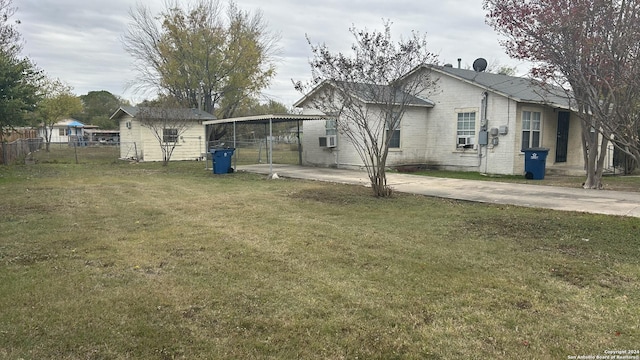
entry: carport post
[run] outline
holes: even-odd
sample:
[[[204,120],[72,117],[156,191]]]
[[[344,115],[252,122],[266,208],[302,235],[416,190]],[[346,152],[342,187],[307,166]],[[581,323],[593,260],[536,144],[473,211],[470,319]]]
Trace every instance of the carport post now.
[[[298,151],[299,164],[301,167],[302,163],[302,152],[300,134],[300,122],[298,119],[297,124],[297,133]]]
[[[272,120],[273,119],[269,118],[269,144],[270,150],[268,155],[270,168],[270,177],[274,176],[273,175],[272,156],[273,150],[273,146],[272,127]]]
[[[234,170],[237,170],[237,159],[236,142],[236,123],[234,120],[233,125],[233,138],[234,156],[234,167],[233,165]]]

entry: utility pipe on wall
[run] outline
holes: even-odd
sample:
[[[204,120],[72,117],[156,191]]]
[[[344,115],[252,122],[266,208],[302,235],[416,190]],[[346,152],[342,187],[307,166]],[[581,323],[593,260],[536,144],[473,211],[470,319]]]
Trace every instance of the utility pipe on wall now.
[[[487,132],[487,120],[488,96],[488,92],[483,92],[482,96],[481,105],[481,121],[480,132]],[[478,142],[478,169],[480,170],[482,163],[482,148],[486,145],[481,145],[479,140]],[[487,167],[487,161],[485,161],[485,174]]]

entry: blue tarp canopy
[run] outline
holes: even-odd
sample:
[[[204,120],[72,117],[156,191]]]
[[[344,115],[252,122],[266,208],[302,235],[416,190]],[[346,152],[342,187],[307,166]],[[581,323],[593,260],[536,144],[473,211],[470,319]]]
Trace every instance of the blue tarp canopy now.
[[[69,127],[84,127],[84,124],[80,122],[74,120],[74,121],[71,122],[66,125]]]

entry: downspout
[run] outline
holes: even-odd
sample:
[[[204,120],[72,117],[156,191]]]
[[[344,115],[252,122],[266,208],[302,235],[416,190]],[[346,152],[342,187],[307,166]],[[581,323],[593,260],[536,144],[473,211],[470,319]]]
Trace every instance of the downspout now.
[[[481,103],[481,121],[480,132],[487,132],[487,119],[488,97],[488,92],[484,91]],[[484,145],[478,144],[478,169],[480,170],[482,163],[482,147],[488,145]],[[487,161],[485,161],[485,174],[487,169]],[[480,141],[477,142],[480,143]]]

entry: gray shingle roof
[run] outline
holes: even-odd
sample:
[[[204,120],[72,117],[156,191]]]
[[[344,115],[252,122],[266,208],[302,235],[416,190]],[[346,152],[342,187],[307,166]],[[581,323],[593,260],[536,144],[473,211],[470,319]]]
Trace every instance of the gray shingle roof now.
[[[510,98],[520,102],[544,104],[569,109],[571,106],[569,98],[564,90],[558,87],[542,83],[533,79],[496,74],[448,67],[434,66],[429,67],[436,71],[447,74],[464,81],[468,82]]]
[[[357,98],[366,103],[375,104],[381,101],[377,99],[389,99],[391,88],[391,86],[360,83],[350,82],[341,82],[341,88],[349,91]],[[406,99],[405,105],[406,104],[410,106],[427,107],[432,107],[436,104],[431,100],[417,97],[399,91],[396,95],[396,99]],[[331,81],[326,80],[317,86],[309,93],[299,100],[294,103],[294,107],[299,107],[316,92],[323,87],[332,85]]]
[[[372,84],[352,83],[348,83],[345,87],[354,93],[355,96],[367,103],[378,103],[380,99],[391,99],[391,92],[392,88],[389,86]],[[406,99],[406,101],[401,101],[410,106],[434,107],[434,102],[430,100],[417,97],[410,94],[404,93],[401,91],[397,90],[395,97],[397,99]]]
[[[184,108],[166,109],[150,107],[121,106],[110,118],[119,117],[121,113],[125,113],[135,118],[140,112],[143,112],[151,118],[155,118],[159,119],[165,117],[177,119],[194,120],[201,120],[205,121],[210,120],[215,120],[216,117],[204,111],[197,109]],[[162,112],[166,110],[166,114]]]

